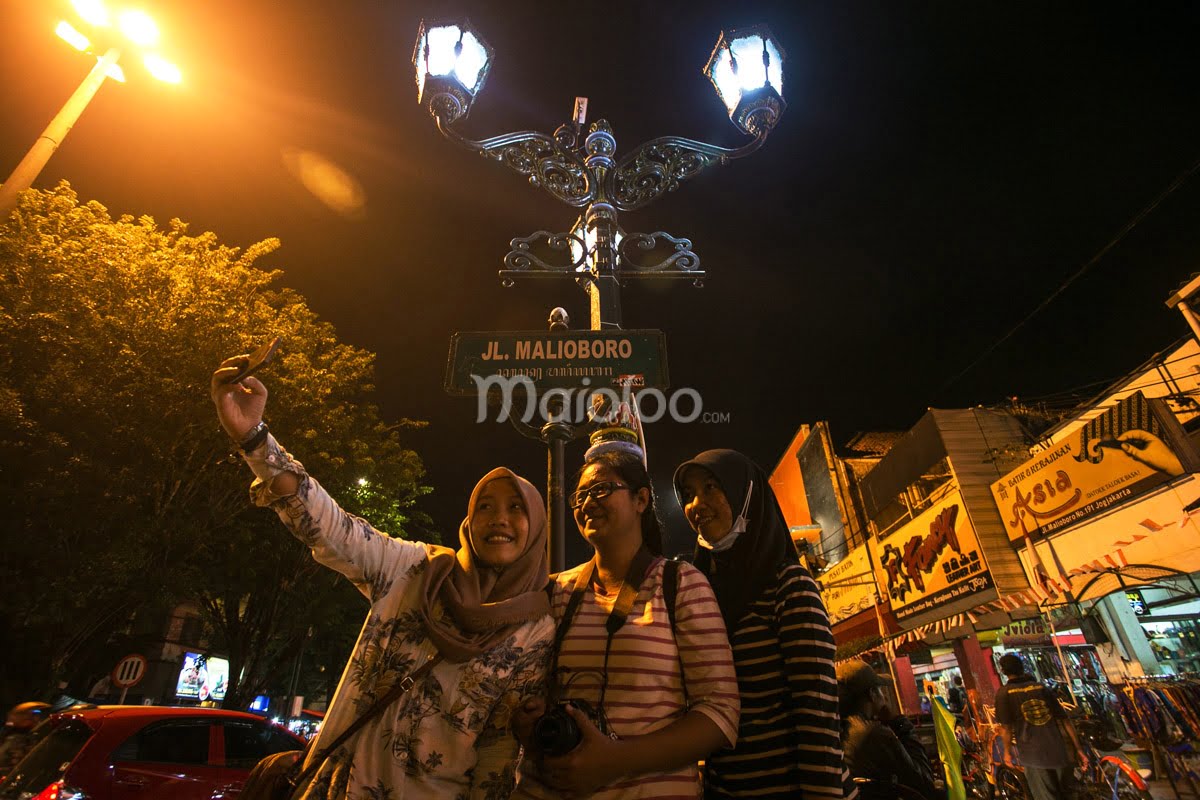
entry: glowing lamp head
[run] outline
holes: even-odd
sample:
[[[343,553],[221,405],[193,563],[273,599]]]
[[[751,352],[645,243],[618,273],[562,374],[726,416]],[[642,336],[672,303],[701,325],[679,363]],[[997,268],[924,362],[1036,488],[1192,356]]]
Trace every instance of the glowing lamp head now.
[[[177,66],[154,53],[148,53],[143,58],[143,65],[150,74],[157,79],[166,83],[177,84],[182,83],[182,73]]]
[[[121,13],[118,18],[118,25],[120,30],[125,37],[135,44],[143,47],[154,46],[159,40],[159,30],[156,24],[146,13],[135,10],[129,10]]]
[[[735,125],[745,133],[756,136],[765,134],[775,125],[786,106],[783,99],[783,63],[786,56],[765,24],[722,33],[703,72],[712,82]]]
[[[483,87],[490,68],[494,51],[472,30],[469,21],[429,23],[423,20],[420,25],[413,56],[419,103],[427,106],[433,114],[450,123],[466,116],[475,97]]]
[[[102,0],[72,0],[72,5],[78,15],[88,24],[97,27],[108,27],[111,23],[109,13]]]

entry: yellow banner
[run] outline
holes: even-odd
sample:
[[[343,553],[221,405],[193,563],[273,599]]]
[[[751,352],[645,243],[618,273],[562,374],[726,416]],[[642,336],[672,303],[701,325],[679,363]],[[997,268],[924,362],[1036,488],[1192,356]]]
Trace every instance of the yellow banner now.
[[[892,608],[899,622],[959,599],[991,589],[993,583],[959,492],[955,491],[876,544],[879,586],[890,596]]]
[[[1010,540],[1022,539],[1026,532],[1038,538],[1127,500],[1184,473],[1185,469],[1176,451],[1170,445],[1174,419],[1164,420],[1160,412],[1138,391],[1066,439],[1056,443],[992,485],[992,493],[1003,518]]]

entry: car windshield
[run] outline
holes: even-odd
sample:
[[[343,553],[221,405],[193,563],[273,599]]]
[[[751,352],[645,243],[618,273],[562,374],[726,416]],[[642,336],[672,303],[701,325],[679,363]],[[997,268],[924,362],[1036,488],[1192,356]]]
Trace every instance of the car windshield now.
[[[92,731],[80,720],[72,719],[56,724],[52,721],[41,727],[47,729],[37,731],[40,740],[25,757],[0,784],[0,798],[18,800],[31,797],[62,777],[67,767],[90,738]]]

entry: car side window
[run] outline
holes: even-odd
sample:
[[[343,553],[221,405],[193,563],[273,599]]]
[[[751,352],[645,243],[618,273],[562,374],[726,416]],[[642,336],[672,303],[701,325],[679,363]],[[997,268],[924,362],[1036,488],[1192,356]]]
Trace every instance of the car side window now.
[[[227,721],[223,723],[225,745],[225,766],[233,768],[251,769],[263,758],[274,753],[302,749],[300,744],[280,731],[264,723]]]
[[[183,764],[207,764],[209,760],[209,745],[212,723],[205,720],[173,720],[149,724],[140,730],[120,745],[113,753],[111,758],[112,762],[129,761]]]

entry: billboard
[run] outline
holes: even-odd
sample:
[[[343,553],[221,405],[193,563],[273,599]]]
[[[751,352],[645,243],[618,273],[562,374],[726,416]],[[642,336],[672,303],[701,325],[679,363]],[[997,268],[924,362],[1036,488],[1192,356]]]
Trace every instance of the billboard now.
[[[1034,538],[1047,535],[1125,501],[1192,470],[1193,454],[1177,421],[1161,400],[1148,400],[1141,392],[1137,392],[992,484],[991,491],[1002,516],[1010,541],[1022,539],[1027,532]]]
[[[852,551],[848,556],[827,569],[818,579],[822,589],[822,596],[831,624],[836,624],[874,606],[876,582],[871,569],[866,544]]]
[[[228,681],[229,667],[228,660],[191,652],[185,652],[182,667],[178,675],[175,696],[181,699],[193,699],[202,702],[211,700],[220,702],[224,699]]]
[[[919,621],[912,619],[951,603],[959,604],[966,599],[990,591],[994,584],[978,542],[978,538],[965,510],[961,493],[955,489],[909,522],[877,542],[877,574],[880,587],[890,597],[892,609],[903,627],[913,627]]]

